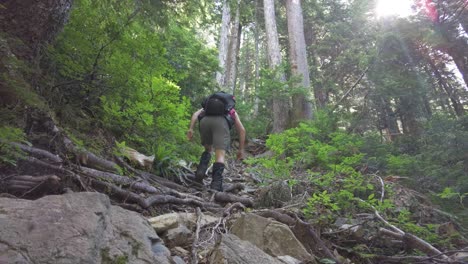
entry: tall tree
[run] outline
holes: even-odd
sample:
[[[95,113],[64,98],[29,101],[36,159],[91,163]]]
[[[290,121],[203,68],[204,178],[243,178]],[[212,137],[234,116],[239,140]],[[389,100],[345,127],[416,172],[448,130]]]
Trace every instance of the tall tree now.
[[[307,119],[311,119],[313,114],[312,103],[310,99],[310,84],[309,71],[304,33],[303,17],[301,4],[300,0],[286,0],[286,2],[289,43],[289,58],[291,66],[292,76],[301,76],[301,85],[305,90],[305,94],[295,94],[293,97],[292,122],[296,123],[301,120]]]
[[[438,38],[433,44],[435,48],[451,56],[457,68],[462,76],[466,86],[468,86],[468,38],[466,35],[466,17],[467,13],[466,9],[467,5],[466,1],[452,0],[454,1],[440,0],[426,0],[421,9],[421,14],[433,22],[434,30]]]
[[[219,86],[223,87],[225,83],[226,74],[225,70],[227,57],[229,48],[229,39],[230,23],[231,19],[229,2],[228,0],[224,0],[222,10],[222,19],[219,38],[219,43],[218,47],[219,53],[218,57],[219,63],[219,70],[216,74],[216,79]]]
[[[264,0],[264,11],[266,34],[267,39],[268,59],[269,64],[271,69],[276,70],[281,64],[282,59],[280,49],[277,30],[274,0]],[[288,122],[288,117],[289,103],[287,98],[281,96],[281,93],[275,93],[280,96],[274,96],[272,100],[273,128],[272,132],[277,133],[281,132],[286,129]],[[286,78],[284,72],[280,71],[278,78],[278,81],[282,83],[286,83]]]
[[[225,80],[223,86],[227,88],[232,94],[235,94],[236,81],[237,77],[237,71],[239,51],[240,50],[241,30],[242,28],[240,22],[240,0],[238,0],[236,7],[236,14],[234,20],[231,24],[231,28],[230,33],[228,37],[229,44],[228,45],[228,50],[225,67]]]

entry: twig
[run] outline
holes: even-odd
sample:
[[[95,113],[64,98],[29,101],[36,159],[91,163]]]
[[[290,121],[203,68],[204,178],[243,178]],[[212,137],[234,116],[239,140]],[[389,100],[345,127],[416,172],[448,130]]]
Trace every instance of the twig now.
[[[192,257],[191,264],[198,264],[197,247],[199,246],[197,245],[199,238],[200,228],[202,216],[202,213],[199,207],[197,207],[196,210],[197,217],[196,228],[195,236],[194,240],[192,244]]]

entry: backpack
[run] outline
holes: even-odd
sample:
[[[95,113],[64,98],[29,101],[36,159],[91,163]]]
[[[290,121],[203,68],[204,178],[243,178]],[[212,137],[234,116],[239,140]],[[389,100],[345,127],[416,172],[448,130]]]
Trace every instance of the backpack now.
[[[230,130],[234,124],[234,121],[229,113],[235,106],[236,101],[234,96],[230,94],[221,91],[213,94],[207,97],[201,104],[205,112],[197,118],[200,120],[205,116],[224,116],[229,126]]]
[[[236,104],[235,97],[232,95],[222,91],[213,94],[208,97],[202,102],[202,106],[205,111],[205,114],[208,116],[227,115],[235,106],[235,102]]]

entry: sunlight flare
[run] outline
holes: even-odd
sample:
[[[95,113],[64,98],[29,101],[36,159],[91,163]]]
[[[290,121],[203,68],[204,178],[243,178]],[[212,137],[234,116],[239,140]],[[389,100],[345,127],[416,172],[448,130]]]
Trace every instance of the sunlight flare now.
[[[376,14],[378,18],[383,17],[394,16],[401,17],[405,17],[409,16],[412,12],[411,6],[413,1],[409,0],[379,0],[377,1],[376,10]]]

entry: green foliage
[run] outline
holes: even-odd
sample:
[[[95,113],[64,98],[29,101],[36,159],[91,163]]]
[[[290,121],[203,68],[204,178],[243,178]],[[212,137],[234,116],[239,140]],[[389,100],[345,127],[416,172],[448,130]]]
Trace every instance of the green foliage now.
[[[44,95],[51,100],[50,104],[58,109],[59,115],[69,120],[77,120],[63,113],[84,113],[97,119],[93,125],[103,126],[113,132],[117,140],[126,142],[143,152],[152,152],[155,146],[167,149],[175,154],[192,155],[179,150],[176,146],[185,142],[185,131],[188,126],[190,106],[189,100],[182,95],[192,96],[191,88],[207,87],[213,84],[212,74],[217,67],[216,57],[213,49],[209,49],[196,35],[194,30],[185,28],[171,19],[181,19],[165,15],[164,22],[148,14],[175,11],[170,9],[156,11],[156,3],[143,2],[141,6],[132,0],[99,2],[86,0],[75,1],[68,23],[54,46],[49,49],[50,58],[56,65],[57,72],[55,77],[62,82],[48,89]],[[85,126],[79,128],[85,131],[90,128]],[[163,23],[165,27],[160,27],[157,23]],[[173,8],[181,8],[176,4]]]
[[[309,169],[309,180],[316,191],[308,200],[304,213],[319,222],[328,221],[337,216],[343,208],[352,213],[359,206],[354,198],[366,199],[377,205],[378,203],[371,194],[375,187],[357,170],[361,165],[364,154],[359,151],[363,142],[358,136],[348,134],[341,130],[336,128],[336,121],[323,113],[318,113],[316,119],[308,123],[301,123],[298,127],[287,130],[280,134],[270,135],[266,143],[268,148],[274,153],[272,157],[249,160],[249,164],[257,164],[265,176],[265,171],[270,177],[284,179],[291,176],[291,171]]]
[[[436,232],[436,225],[426,225],[422,226],[417,224],[411,219],[412,213],[405,209],[400,211],[396,219],[395,220],[397,225],[406,232],[410,233],[419,237],[432,244],[437,244],[440,242],[440,238]]]
[[[13,142],[17,142],[24,143],[28,144],[22,131],[17,128],[9,127],[3,126],[5,127],[0,127],[0,165],[11,165],[16,166],[17,160],[22,158],[26,155],[20,148],[9,143]]]
[[[416,171],[417,172],[416,168],[418,164],[416,158],[407,154],[402,154],[400,155],[388,155],[387,160],[387,173],[398,175],[414,175]]]
[[[452,200],[450,199],[456,198],[457,202],[459,202],[462,207],[463,207],[464,198],[468,196],[468,192],[464,193],[460,193],[455,191],[451,188],[450,187],[446,187],[442,192],[437,194],[437,196],[443,199],[447,199]]]

